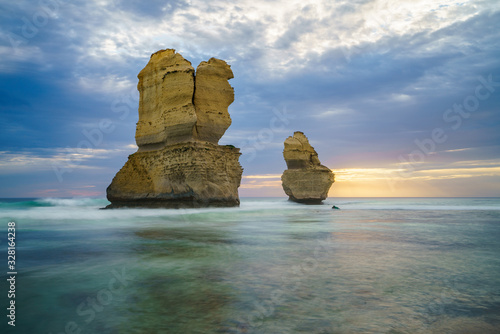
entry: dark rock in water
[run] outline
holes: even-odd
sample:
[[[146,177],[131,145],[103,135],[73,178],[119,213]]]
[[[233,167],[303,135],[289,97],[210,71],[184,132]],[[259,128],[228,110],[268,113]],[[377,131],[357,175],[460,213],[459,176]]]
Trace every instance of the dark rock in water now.
[[[243,170],[238,161],[241,154],[238,149],[230,145],[221,146],[217,143],[231,123],[227,107],[234,101],[234,91],[227,81],[234,76],[227,62],[213,58],[200,64],[196,73],[190,63],[172,49],[158,51],[152,55],[148,64],[139,74],[138,88],[140,93],[139,116],[136,132],[136,141],[139,148],[137,152],[129,156],[128,161],[116,175],[107,190],[107,198],[112,204],[107,208],[128,207],[166,207],[170,208],[216,206],[239,206],[238,190]]]
[[[296,131],[292,137],[288,137],[284,143],[284,150],[283,154],[288,168],[281,177],[283,189],[292,201],[309,204],[319,204],[328,197],[328,192],[331,186],[334,182],[334,175],[330,169],[320,164],[318,154],[310,144],[306,136],[301,132]]]

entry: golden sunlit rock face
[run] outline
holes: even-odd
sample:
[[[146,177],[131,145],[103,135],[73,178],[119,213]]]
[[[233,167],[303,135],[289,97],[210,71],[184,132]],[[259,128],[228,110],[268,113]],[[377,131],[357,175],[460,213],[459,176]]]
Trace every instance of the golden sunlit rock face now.
[[[194,140],[208,141],[216,145],[232,122],[227,108],[234,100],[234,90],[227,81],[233,77],[233,73],[229,65],[223,60],[212,58],[207,62],[203,61],[198,65],[196,73],[190,62],[185,59],[172,48],[154,53],[146,67],[139,74],[138,89],[140,93],[139,110],[139,120],[137,124],[136,137],[137,145],[144,150],[155,148],[159,145],[167,145]]]
[[[331,186],[334,182],[334,174],[325,166],[321,165],[317,153],[310,144],[306,136],[301,132],[296,131],[292,137],[288,137],[284,143],[285,148],[283,153],[288,169],[285,170],[281,178],[282,182],[282,186],[289,199],[297,202],[310,203],[319,203],[328,197],[328,192]]]
[[[138,75],[139,80],[138,89],[140,94],[139,107],[139,119],[136,130],[136,144],[141,148],[159,144],[166,145],[192,140],[197,117],[193,103],[195,71],[190,62],[186,60],[172,49],[158,51],[152,55],[148,64]]]
[[[139,120],[136,130],[136,141],[139,148],[137,152],[131,155],[121,170],[117,173],[107,191],[107,198],[112,204],[108,207],[140,206],[157,207],[239,206],[238,190],[242,174],[242,168],[238,161],[241,154],[238,148],[218,145],[219,140],[231,123],[227,107],[234,101],[234,91],[227,81],[234,76],[230,67],[225,61],[213,58],[199,65],[196,74],[190,62],[171,49],[155,52],[146,66],[138,75],[139,80],[138,89],[140,93],[139,112]]]

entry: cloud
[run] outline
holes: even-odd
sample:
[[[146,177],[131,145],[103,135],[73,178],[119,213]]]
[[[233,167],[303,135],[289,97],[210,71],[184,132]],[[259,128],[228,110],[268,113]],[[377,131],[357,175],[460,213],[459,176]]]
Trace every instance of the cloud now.
[[[37,64],[43,67],[43,62],[44,56],[42,51],[39,47],[33,46],[18,46],[14,52],[12,46],[4,45],[0,47],[0,57],[2,58],[2,62],[0,64],[0,73],[15,73],[22,70],[22,63],[28,62],[32,62]]]
[[[321,111],[313,116],[313,117],[322,118],[328,118],[333,116],[337,116],[341,114],[350,114],[356,111],[353,110],[348,108],[331,108],[325,111]]]
[[[39,149],[35,151],[16,152],[4,151],[0,151],[0,174],[23,174],[36,171],[52,171],[56,168],[79,169],[101,169],[104,167],[94,160],[109,159],[130,152],[133,147],[129,146],[123,148],[111,149],[85,148],[77,147],[73,148]]]
[[[135,84],[126,77],[117,77],[116,75],[98,76],[92,75],[94,76],[79,77],[77,82],[79,87],[80,88],[91,93],[100,94],[115,94],[123,92],[131,91]]]
[[[461,152],[471,150],[474,148],[459,148],[461,149],[456,149],[446,150],[442,152],[448,153],[457,152]]]
[[[261,175],[246,175],[242,177],[242,182],[240,188],[243,189],[256,189],[271,188],[275,188],[272,190],[281,189],[281,174],[265,174]]]
[[[245,175],[244,174],[243,179],[274,179],[281,178],[281,174],[265,174],[263,175]]]

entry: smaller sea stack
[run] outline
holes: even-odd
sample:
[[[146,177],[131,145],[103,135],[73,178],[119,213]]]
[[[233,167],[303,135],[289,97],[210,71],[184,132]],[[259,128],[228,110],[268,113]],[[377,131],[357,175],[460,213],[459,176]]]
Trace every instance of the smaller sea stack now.
[[[331,186],[334,182],[334,175],[330,169],[320,163],[317,153],[309,143],[308,139],[303,132],[296,131],[293,136],[288,137],[285,141],[283,154],[288,168],[283,174],[281,178],[284,191],[288,195],[290,200],[301,203],[312,204],[319,204],[328,197],[328,192]]]

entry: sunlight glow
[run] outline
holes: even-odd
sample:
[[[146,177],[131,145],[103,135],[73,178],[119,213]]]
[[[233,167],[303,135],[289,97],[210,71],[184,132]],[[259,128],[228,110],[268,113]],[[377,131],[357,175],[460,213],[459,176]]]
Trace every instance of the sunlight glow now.
[[[416,171],[409,173],[401,169],[379,168],[350,168],[334,170],[336,180],[329,192],[329,197],[414,197],[437,196],[455,196],[460,193],[464,196],[475,196],[471,188],[466,185],[471,184],[484,190],[489,188],[495,196],[495,189],[499,189],[500,177],[500,164],[488,167],[436,168]],[[281,174],[245,175],[241,187],[245,195],[245,189],[259,189],[261,196],[285,196],[281,186]],[[483,187],[479,186],[484,183]]]

